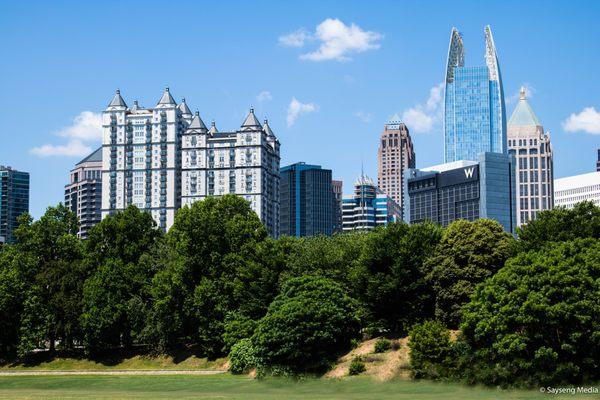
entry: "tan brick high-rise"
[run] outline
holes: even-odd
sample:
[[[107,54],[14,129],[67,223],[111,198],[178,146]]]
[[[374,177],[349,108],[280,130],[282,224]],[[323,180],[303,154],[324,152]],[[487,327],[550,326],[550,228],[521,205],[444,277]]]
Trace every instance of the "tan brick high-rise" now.
[[[384,127],[380,140],[378,152],[378,187],[395,201],[402,209],[403,205],[403,187],[404,171],[408,168],[415,168],[415,155],[411,138],[408,129],[405,124],[398,121],[389,121]]]

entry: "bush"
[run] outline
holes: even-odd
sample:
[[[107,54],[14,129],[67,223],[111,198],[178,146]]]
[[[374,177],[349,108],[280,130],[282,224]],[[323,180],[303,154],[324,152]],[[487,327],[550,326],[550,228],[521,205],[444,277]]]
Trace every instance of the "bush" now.
[[[413,376],[418,379],[422,378],[437,379],[448,376],[448,370],[451,360],[452,346],[448,329],[438,321],[426,321],[416,325],[411,329],[408,345],[410,349],[410,364]]]
[[[348,374],[352,376],[354,375],[358,375],[366,371],[366,367],[365,364],[360,356],[358,356],[353,359],[349,366],[348,373]]]
[[[391,341],[382,337],[375,342],[374,348],[374,352],[377,353],[383,353],[391,349],[392,345]]]
[[[234,374],[239,374],[246,373],[257,366],[257,360],[252,342],[249,338],[239,340],[236,344],[234,344],[229,354],[229,371]]]
[[[462,364],[469,381],[497,385],[524,385],[531,386],[596,381],[600,379],[600,303],[600,239],[578,239],[573,241],[549,245],[539,252],[534,251],[523,253],[507,262],[506,266],[477,289],[464,311],[462,329],[468,352]]]
[[[312,276],[305,276],[291,279],[284,284],[282,292],[272,303],[266,316],[260,320],[253,338],[257,356],[268,367],[290,368],[295,372],[323,372],[341,353],[349,350],[352,339],[358,337],[359,327],[356,302],[349,297],[341,286],[331,279]]]
[[[399,340],[393,340],[391,343],[391,348],[393,351],[397,351],[401,348],[401,344]]]

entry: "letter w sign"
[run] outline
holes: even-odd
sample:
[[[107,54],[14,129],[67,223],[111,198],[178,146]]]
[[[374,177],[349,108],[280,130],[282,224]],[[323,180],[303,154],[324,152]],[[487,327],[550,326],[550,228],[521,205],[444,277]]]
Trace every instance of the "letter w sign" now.
[[[471,168],[464,169],[464,171],[466,178],[473,178],[474,168],[475,167]]]

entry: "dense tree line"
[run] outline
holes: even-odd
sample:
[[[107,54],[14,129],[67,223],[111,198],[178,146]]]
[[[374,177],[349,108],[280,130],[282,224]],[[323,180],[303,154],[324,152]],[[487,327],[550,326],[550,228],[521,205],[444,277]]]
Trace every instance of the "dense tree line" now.
[[[459,376],[474,382],[504,383],[515,374],[533,374],[529,382],[590,379],[590,368],[598,368],[598,311],[600,209],[584,202],[573,210],[556,209],[542,214],[518,232],[518,239],[504,232],[498,223],[490,220],[457,221],[444,229],[431,223],[408,225],[397,222],[371,232],[300,238],[272,239],[246,201],[233,195],[207,199],[180,210],[171,229],[164,235],[149,214],[132,207],[101,220],[90,232],[87,241],[76,239],[77,221],[73,213],[61,205],[49,208],[37,222],[25,215],[17,232],[17,244],[0,247],[0,360],[23,356],[36,349],[82,349],[89,354],[101,354],[107,350],[136,348],[161,353],[192,344],[203,356],[214,357],[231,354],[232,370],[240,372],[256,366],[263,371],[293,373],[323,371],[359,337],[379,335],[404,335],[414,331],[415,375],[425,377]],[[457,344],[450,344],[443,329],[460,327],[463,333]]]

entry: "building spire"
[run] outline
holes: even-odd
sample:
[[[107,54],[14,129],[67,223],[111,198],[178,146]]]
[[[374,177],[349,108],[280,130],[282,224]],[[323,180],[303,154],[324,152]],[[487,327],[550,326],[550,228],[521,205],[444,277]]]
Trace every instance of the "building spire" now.
[[[119,108],[127,108],[127,106],[125,102],[121,96],[120,91],[121,90],[117,89],[113,98],[110,103],[109,102],[108,108],[114,107]]]
[[[521,86],[520,91],[520,100],[525,100],[526,98],[526,91],[524,86]]]

